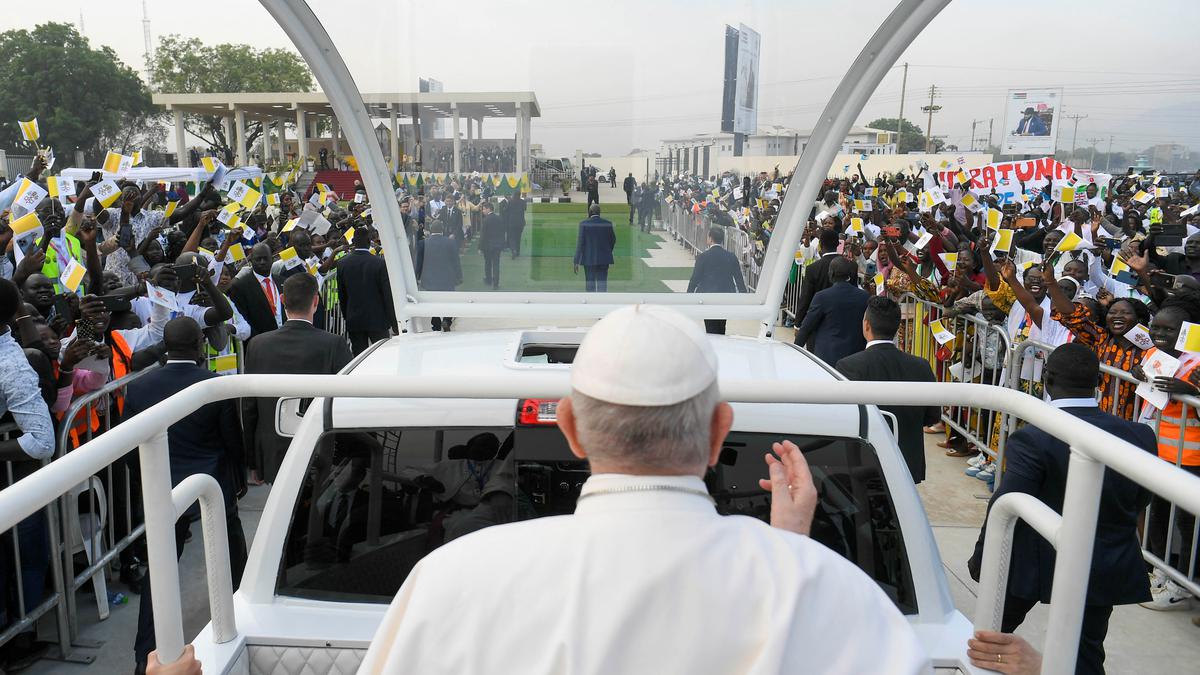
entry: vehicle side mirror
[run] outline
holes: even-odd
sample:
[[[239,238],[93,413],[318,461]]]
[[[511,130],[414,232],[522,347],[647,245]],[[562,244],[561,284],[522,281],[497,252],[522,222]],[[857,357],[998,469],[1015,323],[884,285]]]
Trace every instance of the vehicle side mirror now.
[[[306,406],[302,405],[303,399],[298,397],[278,399],[275,411],[275,433],[286,438],[294,437],[302,421]]]

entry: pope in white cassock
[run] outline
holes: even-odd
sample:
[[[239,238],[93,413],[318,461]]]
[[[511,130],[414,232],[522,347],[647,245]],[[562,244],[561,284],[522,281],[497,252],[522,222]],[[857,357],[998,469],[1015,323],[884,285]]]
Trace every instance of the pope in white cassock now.
[[[558,405],[558,423],[574,454],[589,461],[592,475],[583,486],[575,514],[488,527],[439,547],[416,566],[398,592],[370,646],[359,673],[558,673],[612,675],[638,673],[734,674],[739,673],[928,673],[932,667],[908,622],[872,579],[850,562],[807,537],[818,498],[805,459],[796,446],[786,441],[773,446],[780,459],[767,455],[770,479],[760,483],[772,493],[771,526],[747,516],[719,516],[701,478],[716,462],[733,418],[732,408],[718,397],[716,356],[703,330],[694,322],[667,308],[640,306],[616,310],[597,323],[586,336],[571,367],[572,394]]]

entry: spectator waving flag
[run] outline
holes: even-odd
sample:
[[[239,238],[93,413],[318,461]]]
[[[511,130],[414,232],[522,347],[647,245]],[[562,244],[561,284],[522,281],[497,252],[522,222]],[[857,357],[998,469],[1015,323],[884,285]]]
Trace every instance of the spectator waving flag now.
[[[63,285],[73,293],[77,292],[81,284],[87,269],[73,258],[67,257],[67,261],[60,273],[60,279]]]
[[[40,131],[37,119],[34,118],[28,121],[18,121],[19,126],[24,140],[32,143],[36,143],[40,136]]]

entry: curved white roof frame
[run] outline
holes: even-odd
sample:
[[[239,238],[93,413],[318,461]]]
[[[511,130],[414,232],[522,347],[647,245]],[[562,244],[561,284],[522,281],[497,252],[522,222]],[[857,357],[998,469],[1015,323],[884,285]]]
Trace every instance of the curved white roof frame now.
[[[406,246],[383,247],[398,319],[441,316],[576,319],[598,318],[619,307],[640,303],[669,305],[694,318],[723,318],[759,320],[763,337],[771,334],[807,215],[806,205],[814,203],[818,188],[845,136],[872,93],[902,53],[950,0],[902,0],[868,41],[827,104],[796,167],[793,182],[799,185],[784,201],[777,228],[764,260],[762,282],[753,294],[612,293],[555,292],[545,293],[468,292],[431,292],[418,290],[412,261]],[[337,48],[311,9],[301,0],[260,0],[300,51],[329,100],[358,162],[364,185],[370,195],[392,195],[391,179],[360,94]],[[376,199],[373,203],[376,225],[386,242],[404,242],[398,205],[391,199]]]
[[[768,280],[768,286],[757,290],[765,293],[764,306],[772,311],[759,333],[769,337],[773,327],[774,309],[780,307],[795,252],[802,236],[810,205],[814,203],[820,186],[851,127],[884,77],[911,43],[943,8],[949,4],[950,0],[902,0],[874,33],[846,73],[824,109],[796,166],[789,191],[782,203],[775,232],[782,234],[782,238],[772,237],[760,278]]]

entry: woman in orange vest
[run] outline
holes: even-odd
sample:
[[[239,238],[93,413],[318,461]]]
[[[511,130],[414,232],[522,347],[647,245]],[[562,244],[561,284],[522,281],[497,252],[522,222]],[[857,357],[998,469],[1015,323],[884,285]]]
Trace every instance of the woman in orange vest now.
[[[1178,359],[1180,364],[1173,377],[1160,376],[1153,379],[1154,388],[1172,394],[1172,398],[1159,414],[1158,453],[1160,459],[1169,462],[1194,475],[1200,476],[1200,409],[1180,403],[1174,395],[1200,396],[1200,354],[1181,352],[1175,348],[1183,321],[1200,322],[1200,317],[1193,303],[1171,299],[1166,301],[1152,322],[1149,331],[1155,346],[1144,354],[1143,362],[1148,362],[1158,350]],[[1181,534],[1180,554],[1173,560],[1169,553],[1171,543],[1167,538],[1172,504],[1156,495],[1152,500],[1147,524],[1150,551],[1190,578],[1194,576],[1194,569],[1187,569],[1191,556],[1194,516],[1181,509],[1175,509],[1175,531]],[[1151,586],[1153,599],[1141,606],[1158,610],[1187,609],[1191,595],[1156,569]],[[1140,419],[1152,425],[1155,408],[1146,402]],[[1150,381],[1140,365],[1130,371],[1141,381]]]

